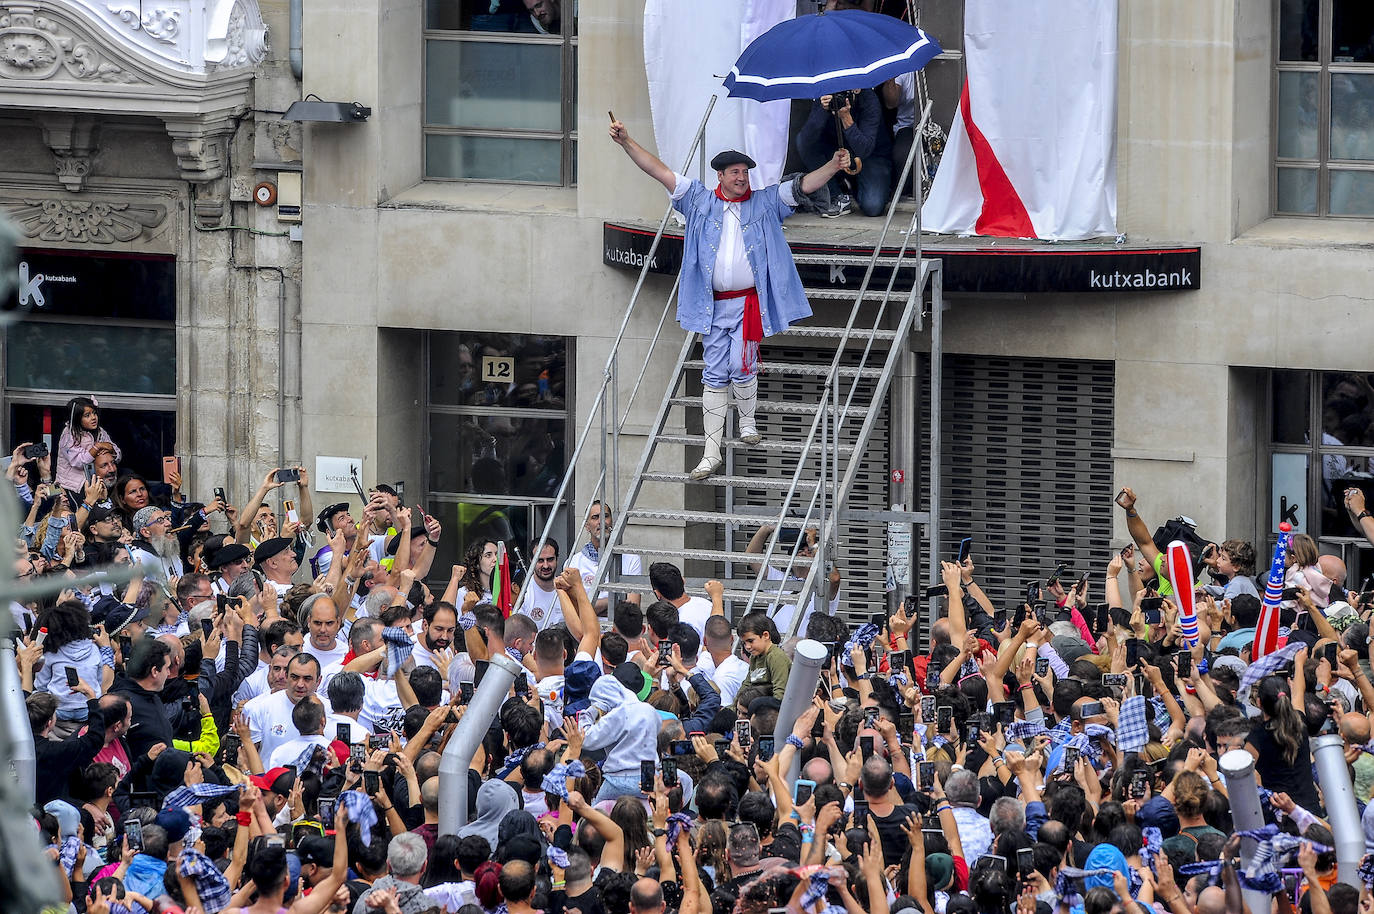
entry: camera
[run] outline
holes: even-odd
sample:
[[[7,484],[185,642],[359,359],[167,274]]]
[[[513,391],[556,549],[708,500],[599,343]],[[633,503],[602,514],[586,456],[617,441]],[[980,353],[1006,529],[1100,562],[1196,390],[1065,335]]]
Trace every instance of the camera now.
[[[832,94],[827,109],[831,114],[837,114],[844,108],[853,104],[857,93],[852,90],[844,90]]]

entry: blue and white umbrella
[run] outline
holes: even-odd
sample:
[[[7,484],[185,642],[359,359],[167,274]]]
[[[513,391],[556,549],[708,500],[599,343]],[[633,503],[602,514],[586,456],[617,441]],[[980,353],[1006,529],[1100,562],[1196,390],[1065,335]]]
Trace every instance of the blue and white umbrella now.
[[[750,43],[723,82],[730,96],[766,101],[788,98],[814,98],[844,90],[875,87],[901,73],[918,70],[942,51],[937,42],[923,30],[890,16],[858,10],[842,10],[801,16],[779,23]]]

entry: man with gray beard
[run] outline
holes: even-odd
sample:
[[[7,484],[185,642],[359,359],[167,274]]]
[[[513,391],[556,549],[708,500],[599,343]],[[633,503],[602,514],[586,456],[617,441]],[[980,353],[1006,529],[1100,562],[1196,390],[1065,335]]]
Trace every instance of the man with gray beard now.
[[[136,512],[132,520],[132,531],[135,538],[131,545],[131,556],[142,566],[146,577],[166,586],[170,580],[181,577],[183,573],[179,539],[171,532],[172,516],[168,510],[153,506],[147,506]]]

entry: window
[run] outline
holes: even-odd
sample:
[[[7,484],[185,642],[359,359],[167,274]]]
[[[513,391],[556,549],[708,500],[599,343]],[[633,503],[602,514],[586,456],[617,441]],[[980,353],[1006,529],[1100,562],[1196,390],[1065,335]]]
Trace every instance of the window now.
[[[425,174],[428,179],[507,182],[565,186],[576,184],[577,0],[426,0],[424,54],[424,142]]]
[[[1363,538],[1343,507],[1344,490],[1354,487],[1363,489],[1370,504],[1374,504],[1374,374],[1324,371],[1278,370],[1271,372],[1270,391],[1271,509],[1266,528],[1273,534],[1282,519],[1293,523],[1295,531],[1326,539]]]
[[[493,333],[435,332],[425,334],[426,387],[425,408],[428,501],[426,506],[454,536],[442,536],[432,572],[435,577],[445,577],[452,565],[461,562],[469,544],[478,537],[504,541],[511,550],[513,567],[519,563],[514,548],[528,561],[530,545],[538,539],[551,510],[566,514],[554,501],[565,470],[571,431],[568,407],[569,347],[567,338]],[[565,515],[551,534],[565,547],[570,541]]]
[[[1374,5],[1365,0],[1277,0],[1274,138],[1274,211],[1282,215],[1374,217]]]

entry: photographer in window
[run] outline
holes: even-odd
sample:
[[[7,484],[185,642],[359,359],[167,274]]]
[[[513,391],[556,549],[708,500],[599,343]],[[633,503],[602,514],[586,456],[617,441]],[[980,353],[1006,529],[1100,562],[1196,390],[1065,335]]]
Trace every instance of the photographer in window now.
[[[831,208],[821,215],[834,218],[848,213],[854,201],[865,216],[880,216],[888,204],[892,171],[892,138],[883,121],[881,102],[872,88],[823,96],[815,102],[796,139],[798,153],[807,169],[815,169],[832,157],[838,147],[837,123],[842,132],[845,148],[859,160],[859,171],[848,179],[853,189],[852,196],[845,192],[841,177],[837,175],[829,181]]]

